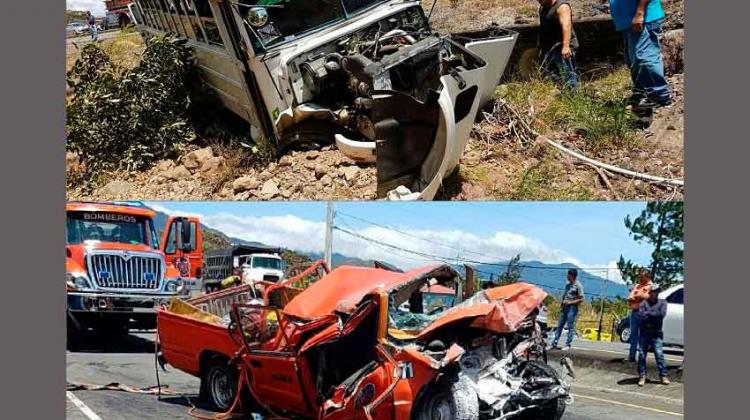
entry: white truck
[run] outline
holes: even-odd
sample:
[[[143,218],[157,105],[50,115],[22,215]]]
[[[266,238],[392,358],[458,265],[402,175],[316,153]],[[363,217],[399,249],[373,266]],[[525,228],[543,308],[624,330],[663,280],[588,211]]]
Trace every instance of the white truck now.
[[[376,163],[378,195],[394,199],[432,199],[446,177],[456,171],[480,107],[489,101],[503,73],[517,38],[517,33],[495,27],[474,33],[442,34],[433,31],[420,1],[396,0],[265,0],[261,1],[199,0],[179,0],[171,2],[135,0],[136,26],[145,38],[170,33],[183,37],[193,49],[205,80],[227,108],[249,122],[256,132],[282,153],[292,148],[312,148],[335,143],[340,151],[353,159]]]
[[[233,275],[238,276],[244,284],[250,284],[260,290],[264,285],[277,283],[284,278],[284,265],[281,256],[282,250],[278,248],[273,248],[261,246],[243,245],[236,245],[229,248],[216,251],[206,254],[204,269],[203,284],[206,292],[218,290],[222,281]]]

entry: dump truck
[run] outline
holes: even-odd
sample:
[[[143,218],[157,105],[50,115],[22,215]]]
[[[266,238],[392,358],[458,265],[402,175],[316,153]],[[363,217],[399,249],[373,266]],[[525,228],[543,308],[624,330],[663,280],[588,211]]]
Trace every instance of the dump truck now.
[[[228,248],[216,250],[206,254],[203,281],[204,291],[209,292],[219,290],[221,282],[228,277],[237,274],[242,283],[254,285],[261,289],[267,285],[279,282],[284,278],[284,265],[281,255],[283,249],[265,246],[241,244],[243,245],[234,245]]]
[[[206,83],[227,108],[250,123],[258,141],[265,140],[281,154],[291,149],[308,149],[333,144],[344,154],[357,161],[376,163],[378,196],[404,200],[432,199],[444,180],[457,169],[479,109],[490,100],[503,74],[517,38],[517,33],[497,27],[471,33],[441,34],[433,31],[420,1],[388,0],[311,0],[257,1],[195,0],[171,3],[135,0],[138,30],[146,38],[167,34],[179,35],[192,47]]]
[[[157,233],[154,210],[140,204],[120,202],[101,203],[95,202],[67,202],[66,207],[66,250],[67,331],[69,343],[74,343],[81,333],[90,330],[110,334],[125,333],[130,329],[153,329],[156,325],[156,311],[159,306],[186,292],[189,284],[197,284],[202,271],[202,232],[199,219],[194,217],[169,217],[160,238]]]
[[[225,327],[215,332],[227,343],[233,342],[234,356],[214,365],[223,367],[224,376],[206,389],[209,395],[216,393],[223,406],[285,418],[361,419],[508,419],[520,416],[545,420],[559,420],[569,402],[569,386],[561,374],[547,364],[544,340],[535,318],[546,293],[540,288],[523,282],[485,290],[465,297],[464,281],[452,267],[441,263],[401,272],[380,268],[340,266],[283,302],[236,302],[232,304]],[[196,331],[181,327],[171,331],[172,358],[179,358],[183,347],[178,338]],[[160,338],[166,351],[166,335]]]

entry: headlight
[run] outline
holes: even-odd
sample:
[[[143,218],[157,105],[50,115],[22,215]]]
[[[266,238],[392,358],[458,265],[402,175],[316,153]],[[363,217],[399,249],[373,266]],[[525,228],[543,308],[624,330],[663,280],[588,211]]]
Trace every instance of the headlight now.
[[[87,289],[91,287],[85,273],[66,273],[66,283],[69,287],[77,289]]]
[[[174,293],[179,292],[182,288],[183,284],[182,279],[178,278],[179,279],[167,281],[165,288],[166,291],[169,292]]]

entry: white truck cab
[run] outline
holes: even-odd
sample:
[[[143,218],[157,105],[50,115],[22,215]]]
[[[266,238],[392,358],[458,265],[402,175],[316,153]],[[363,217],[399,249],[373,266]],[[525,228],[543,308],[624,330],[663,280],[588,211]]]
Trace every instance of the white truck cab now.
[[[276,254],[259,253],[255,254],[245,255],[237,257],[241,261],[242,282],[251,284],[257,281],[263,281],[276,283],[284,278],[282,258]]]

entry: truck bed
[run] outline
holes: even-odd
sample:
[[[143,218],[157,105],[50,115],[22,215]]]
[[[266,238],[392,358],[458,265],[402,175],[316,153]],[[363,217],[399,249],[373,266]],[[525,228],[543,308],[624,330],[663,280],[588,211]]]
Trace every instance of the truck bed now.
[[[233,303],[249,303],[255,298],[248,284],[183,301],[178,299],[173,299],[168,307],[160,309],[157,314],[158,336],[162,355],[169,364],[178,369],[196,376],[200,376],[200,363],[202,355],[217,354],[230,358],[235,354],[239,347],[231,338],[227,329],[229,312]]]

